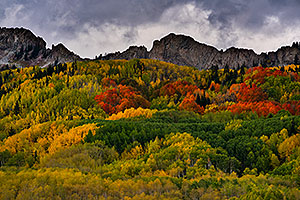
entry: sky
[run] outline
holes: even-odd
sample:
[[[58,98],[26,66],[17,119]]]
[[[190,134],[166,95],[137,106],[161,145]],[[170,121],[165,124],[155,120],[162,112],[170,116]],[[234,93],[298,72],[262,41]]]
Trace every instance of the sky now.
[[[224,50],[232,46],[252,49],[257,53],[273,51],[282,46],[291,45],[293,41],[300,41],[300,0],[105,0],[0,0],[0,27],[23,27],[29,29],[35,34],[43,38],[49,47],[53,44],[63,43],[68,48],[82,57],[88,57],[92,58],[98,55],[118,51],[125,51],[130,45],[146,46],[150,51],[153,41],[161,38],[171,33],[184,34],[192,37],[199,42],[208,44]]]

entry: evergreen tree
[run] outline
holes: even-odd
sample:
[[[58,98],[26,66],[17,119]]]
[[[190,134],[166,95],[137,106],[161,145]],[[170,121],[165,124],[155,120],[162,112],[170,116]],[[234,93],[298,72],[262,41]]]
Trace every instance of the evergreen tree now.
[[[224,74],[230,73],[229,72],[229,66],[226,64],[224,68]]]
[[[219,67],[217,65],[213,65],[211,68],[211,81],[214,81],[216,83],[220,83],[218,73]]]
[[[245,70],[246,66],[243,64],[240,71],[240,74],[243,75],[245,74]]]
[[[294,64],[297,65],[299,64],[299,59],[297,53],[294,58]]]
[[[19,101],[16,101],[16,103],[14,109],[14,114],[17,115],[19,114],[20,110]]]

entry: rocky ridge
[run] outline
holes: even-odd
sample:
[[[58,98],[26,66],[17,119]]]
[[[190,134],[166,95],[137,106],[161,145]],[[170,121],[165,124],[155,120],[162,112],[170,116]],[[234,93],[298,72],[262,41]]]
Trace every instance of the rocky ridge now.
[[[23,28],[0,28],[0,65],[12,65],[12,64],[25,67],[26,66],[37,65],[44,66],[49,64],[58,63],[70,62],[76,60],[82,60],[79,56],[70,51],[62,44],[52,45],[52,49],[46,48],[46,42],[40,37],[35,36],[31,31]]]
[[[97,57],[97,59],[109,60],[120,59],[131,59],[138,58],[155,59],[180,65],[193,66],[199,69],[207,69],[216,66],[223,68],[227,65],[231,68],[237,68],[243,66],[249,67],[261,65],[264,66],[282,66],[294,63],[299,65],[300,51],[300,47],[299,43],[295,43],[291,46],[280,47],[277,51],[265,53],[257,54],[251,49],[241,49],[232,47],[224,51],[216,48],[196,41],[191,37],[183,35],[177,35],[172,33],[159,40],[154,40],[152,49],[148,51],[146,47],[142,46],[138,47],[134,46],[129,47],[126,51],[122,52],[111,53],[104,56]],[[50,64],[70,62],[77,60],[82,60],[79,56],[67,49],[63,44],[53,45],[51,49],[46,48],[46,42],[40,37],[35,36],[31,31],[23,28],[0,28],[0,66],[15,65],[24,67],[33,65],[46,66]]]
[[[100,58],[104,60],[119,59],[147,58],[150,59],[155,59],[180,65],[184,65],[197,67],[199,69],[207,69],[215,65],[216,65],[220,68],[224,68],[227,64],[231,68],[237,68],[243,66],[249,67],[261,65],[264,66],[281,66],[291,64],[297,62],[300,57],[300,50],[299,45],[288,46],[279,48],[276,52],[272,52],[257,54],[252,49],[241,49],[232,47],[224,51],[216,49],[216,48],[196,41],[191,37],[183,35],[177,35],[172,33],[159,40],[154,41],[152,49],[149,51],[144,47],[139,47],[133,46],[123,52],[112,53]]]

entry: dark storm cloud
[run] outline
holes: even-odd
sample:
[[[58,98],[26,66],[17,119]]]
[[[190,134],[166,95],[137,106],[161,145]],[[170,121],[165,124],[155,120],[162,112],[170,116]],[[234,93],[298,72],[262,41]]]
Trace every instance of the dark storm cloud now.
[[[267,30],[266,37],[268,37],[272,28],[277,32],[294,26],[299,23],[300,15],[300,0],[187,0],[83,0],[1,0],[0,5],[0,26],[22,26],[32,30],[46,39],[50,43],[64,41],[74,44],[74,41],[86,38],[92,37],[99,45],[108,46],[109,40],[115,39],[108,32],[115,32],[120,42],[124,41],[122,48],[127,45],[135,42],[143,37],[140,33],[146,28],[142,26],[146,24],[159,27],[163,20],[164,24],[160,27],[168,27],[168,22],[175,23],[179,26],[186,27],[191,21],[190,29],[181,29],[174,24],[171,31],[175,31],[184,32],[188,34],[194,23],[195,29],[199,29],[199,24],[206,24],[202,29],[211,29],[210,31],[215,33],[215,38],[207,38],[215,45],[223,47],[238,44],[242,37],[238,31],[242,30],[249,31],[249,38],[253,36],[250,34],[267,26],[272,27]],[[192,4],[194,11],[194,15],[187,13],[183,15],[181,8],[188,4]],[[151,35],[151,30],[153,35],[159,28],[151,29],[146,33]],[[207,11],[207,17],[205,14],[197,16],[197,12]],[[201,23],[192,17],[200,17],[204,18]],[[105,39],[98,41],[96,37],[101,37]],[[98,51],[106,51],[100,47]],[[90,48],[92,44],[85,44]],[[208,26],[203,20],[207,20]],[[294,33],[295,37],[300,34]],[[116,49],[121,46],[115,46]]]
[[[140,24],[157,21],[160,17],[164,10],[177,4],[188,2],[184,0],[179,1],[173,0],[104,0],[39,0],[2,0],[0,3],[0,16],[3,20],[6,16],[4,15],[15,10],[20,6],[23,6],[17,16],[8,16],[11,17],[18,17],[17,21],[13,19],[7,19],[3,25],[9,26],[9,22],[13,26],[24,26],[33,29],[47,30],[49,33],[54,32],[62,37],[71,38],[78,31],[85,31],[81,28],[86,24],[93,27],[99,27],[105,23],[109,23],[118,25],[135,27]],[[134,37],[134,34],[130,36],[128,32],[124,37],[129,38]]]
[[[222,0],[205,0],[196,2],[202,2],[203,7],[212,10],[209,20],[213,23],[220,23],[222,27],[226,27],[230,26],[233,21],[239,24],[239,26],[247,28],[255,29],[259,28],[264,25],[264,19],[268,16],[277,16],[282,22],[287,23],[292,23],[296,21],[298,22],[300,18],[300,11],[299,13],[300,5],[300,1],[298,0],[241,0],[230,0],[226,1]]]
[[[158,20],[164,10],[177,4],[182,4],[189,1],[181,0],[182,1],[174,0],[104,0],[51,0],[43,0],[39,1],[29,0],[5,0],[0,3],[2,18],[6,8],[12,7],[14,5],[23,5],[24,7],[23,12],[26,12],[26,15],[29,16],[33,23],[36,23],[41,26],[47,26],[48,23],[59,21],[61,19],[70,21],[72,25],[76,25],[79,26],[88,23],[92,25],[97,26],[107,22],[118,24],[134,26],[146,22]],[[64,26],[72,29],[77,27],[70,27],[67,23]]]

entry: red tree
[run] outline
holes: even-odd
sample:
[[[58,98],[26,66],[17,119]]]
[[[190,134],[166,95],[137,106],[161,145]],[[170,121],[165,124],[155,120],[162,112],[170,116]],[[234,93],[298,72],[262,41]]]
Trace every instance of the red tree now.
[[[101,82],[102,82],[102,86],[104,87],[108,87],[113,86],[111,87],[116,87],[117,84],[116,83],[113,79],[109,78],[103,78]]]
[[[150,103],[136,91],[135,92],[134,88],[127,86],[119,85],[115,88],[109,89],[96,96],[95,99],[101,107],[106,113],[110,115],[114,113],[117,113],[131,107],[138,108],[138,107],[147,108],[150,106]]]
[[[239,102],[233,105],[229,106],[228,106],[227,110],[231,111],[233,113],[238,114],[246,112],[255,112],[260,116],[266,116],[270,113],[275,114],[279,111],[283,109],[281,105],[279,103],[268,101],[262,101],[258,102]]]
[[[266,93],[264,92],[263,92],[261,88],[256,86],[256,84],[253,84],[252,87],[248,86],[244,83],[242,83],[238,93],[237,96],[238,101],[249,102],[254,102],[263,101],[267,99],[268,98]]]
[[[286,103],[285,103],[282,105],[283,109],[284,109],[288,111],[293,115],[300,115],[300,101],[291,101]]]
[[[189,83],[189,82],[181,80],[175,82],[167,84],[160,89],[160,95],[163,96],[172,96],[176,94],[177,94],[181,96],[187,96],[187,94],[191,94],[196,90],[199,88],[195,85]]]
[[[279,70],[274,70],[270,68],[264,68],[260,66],[258,67],[256,67],[248,69],[248,71],[246,72],[244,81],[250,80],[254,83],[258,84],[263,84],[265,81],[265,77],[273,76],[277,77],[278,76],[287,76],[287,73]]]
[[[185,97],[185,98],[181,103],[179,106],[179,109],[182,110],[192,111],[198,113],[202,114],[204,113],[204,109],[203,107],[196,103],[196,99],[195,95],[191,94],[189,94],[189,95]]]

